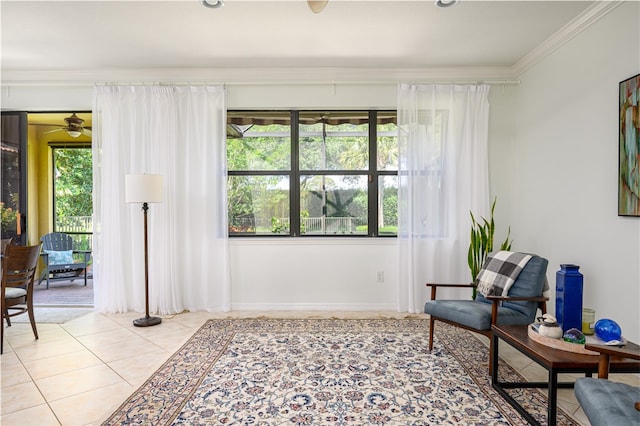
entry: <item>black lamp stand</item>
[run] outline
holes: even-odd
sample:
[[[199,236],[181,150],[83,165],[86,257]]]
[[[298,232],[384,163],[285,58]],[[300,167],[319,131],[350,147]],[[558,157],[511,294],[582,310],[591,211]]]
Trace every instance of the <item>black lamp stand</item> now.
[[[147,213],[149,208],[147,202],[144,202],[142,208],[144,216],[144,247],[145,279],[145,317],[134,320],[132,325],[139,327],[146,327],[160,324],[163,320],[159,317],[151,317],[149,314],[149,291],[148,268],[148,252]]]

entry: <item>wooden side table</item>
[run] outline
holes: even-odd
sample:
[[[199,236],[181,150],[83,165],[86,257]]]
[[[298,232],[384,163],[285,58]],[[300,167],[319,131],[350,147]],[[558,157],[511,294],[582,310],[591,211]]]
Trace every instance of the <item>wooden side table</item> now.
[[[588,355],[555,349],[537,342],[528,336],[528,325],[492,325],[493,334],[492,341],[494,349],[491,360],[492,370],[491,378],[493,388],[531,424],[540,425],[538,421],[529,413],[508,393],[506,389],[523,388],[548,388],[548,396],[547,420],[549,425],[556,425],[557,405],[557,388],[572,388],[575,383],[558,383],[558,373],[582,373],[588,376],[598,372],[600,357],[596,355]],[[548,382],[500,382],[498,376],[499,355],[498,342],[501,339],[544,368],[548,371]],[[640,361],[609,356],[608,364],[611,372],[620,373],[640,372]],[[628,341],[627,345],[633,345],[638,346]]]
[[[591,350],[600,353],[599,357],[598,374],[599,378],[607,379],[609,373],[611,360],[619,358],[628,358],[638,360],[640,360],[640,346],[632,342],[628,342],[623,346],[619,347],[606,345],[592,344],[586,344],[585,349]]]

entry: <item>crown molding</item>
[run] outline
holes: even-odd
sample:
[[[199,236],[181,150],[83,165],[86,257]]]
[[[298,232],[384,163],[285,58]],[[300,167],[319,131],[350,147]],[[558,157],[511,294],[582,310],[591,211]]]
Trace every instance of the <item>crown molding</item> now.
[[[573,38],[621,4],[625,2],[624,0],[617,0],[615,1],[597,1],[582,13],[545,41],[534,49],[514,65],[511,70],[511,74],[513,78],[517,78],[533,66]]]
[[[294,85],[298,84],[311,85],[334,85],[338,84],[357,85],[393,85],[403,82],[408,83],[445,82],[452,83],[459,82],[472,83],[497,82],[511,80],[512,73],[509,67],[412,68],[403,69],[393,68],[288,67],[267,67],[261,68],[157,69],[130,69],[72,70],[2,70],[2,86],[91,86],[97,84],[213,84],[236,85]]]

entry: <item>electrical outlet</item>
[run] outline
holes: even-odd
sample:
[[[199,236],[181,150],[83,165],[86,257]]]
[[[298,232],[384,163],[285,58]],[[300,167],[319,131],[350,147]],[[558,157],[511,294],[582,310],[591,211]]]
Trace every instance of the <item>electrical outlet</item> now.
[[[382,271],[378,271],[377,274],[377,282],[384,282],[384,272]]]

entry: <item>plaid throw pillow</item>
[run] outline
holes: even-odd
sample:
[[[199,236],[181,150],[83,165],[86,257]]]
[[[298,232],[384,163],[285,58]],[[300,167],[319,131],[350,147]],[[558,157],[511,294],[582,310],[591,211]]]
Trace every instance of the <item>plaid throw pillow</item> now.
[[[507,251],[500,251],[488,257],[476,280],[477,291],[484,296],[494,295],[499,296],[506,296],[510,288],[517,278],[520,273],[532,256],[527,254]]]

